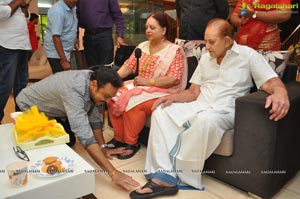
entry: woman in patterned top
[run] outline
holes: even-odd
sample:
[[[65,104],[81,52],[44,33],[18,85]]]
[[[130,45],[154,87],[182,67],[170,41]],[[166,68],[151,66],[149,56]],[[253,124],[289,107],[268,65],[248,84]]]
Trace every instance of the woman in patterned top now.
[[[123,88],[119,90],[117,97],[113,98],[109,103],[109,114],[112,125],[114,129],[114,139],[108,143],[114,144],[114,148],[124,147],[124,153],[117,155],[117,159],[127,159],[133,156],[139,150],[138,137],[146,122],[146,117],[151,115],[152,111],[151,109],[152,105],[157,98],[171,93],[175,93],[183,90],[186,86],[187,66],[186,59],[183,50],[177,45],[172,43],[166,39],[168,28],[168,22],[165,14],[159,13],[154,13],[147,18],[146,25],[146,35],[148,40],[139,44],[137,47],[141,49],[141,56],[139,60],[138,75],[132,80],[125,82]],[[137,59],[134,52],[118,71],[119,75],[123,78],[136,72]],[[109,157],[109,150],[106,150],[106,153]]]

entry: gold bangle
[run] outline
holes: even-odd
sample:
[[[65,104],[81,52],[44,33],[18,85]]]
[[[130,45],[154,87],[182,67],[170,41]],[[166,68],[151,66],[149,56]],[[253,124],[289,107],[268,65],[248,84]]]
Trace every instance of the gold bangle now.
[[[150,84],[150,86],[155,86],[155,79],[153,78],[151,78],[149,82]]]

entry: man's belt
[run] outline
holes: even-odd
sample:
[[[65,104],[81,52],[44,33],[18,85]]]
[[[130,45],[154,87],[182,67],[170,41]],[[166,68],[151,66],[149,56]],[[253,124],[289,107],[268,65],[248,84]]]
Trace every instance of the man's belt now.
[[[112,31],[112,28],[96,28],[94,29],[87,29],[86,28],[85,33],[90,34],[94,34],[110,31]]]

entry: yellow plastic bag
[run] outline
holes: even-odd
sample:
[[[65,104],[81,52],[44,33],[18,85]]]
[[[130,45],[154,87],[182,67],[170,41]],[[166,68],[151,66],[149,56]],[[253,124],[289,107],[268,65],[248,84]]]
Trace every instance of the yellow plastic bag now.
[[[54,138],[66,135],[66,133],[60,124],[55,121],[57,120],[49,120],[47,116],[43,113],[39,113],[37,106],[32,106],[31,108],[24,112],[19,116],[16,119],[15,129],[17,133],[17,141],[20,142],[26,142],[33,141],[41,137],[46,136],[52,137]]]

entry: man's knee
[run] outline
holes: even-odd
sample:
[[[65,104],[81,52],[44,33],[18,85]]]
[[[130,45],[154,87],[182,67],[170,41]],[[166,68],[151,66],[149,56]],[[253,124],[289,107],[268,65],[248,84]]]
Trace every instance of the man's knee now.
[[[165,111],[163,108],[162,109],[160,105],[159,107],[158,107],[152,112],[151,116],[151,120],[157,118],[161,117],[161,115],[163,115]]]

